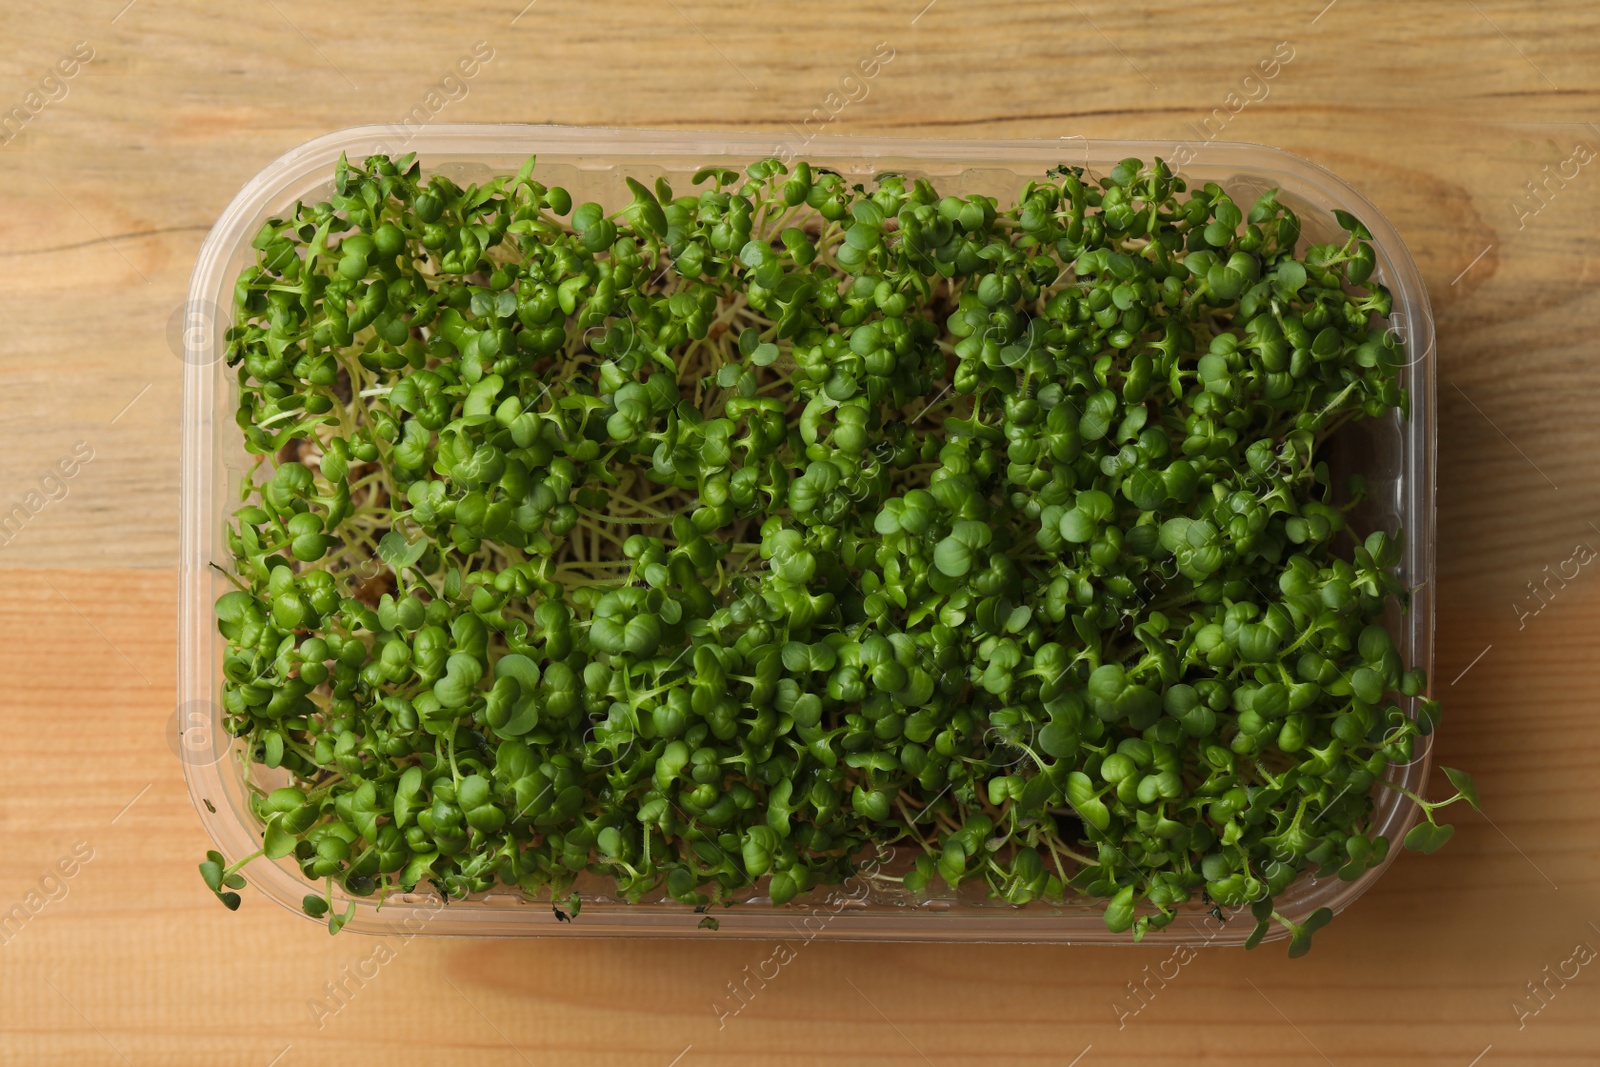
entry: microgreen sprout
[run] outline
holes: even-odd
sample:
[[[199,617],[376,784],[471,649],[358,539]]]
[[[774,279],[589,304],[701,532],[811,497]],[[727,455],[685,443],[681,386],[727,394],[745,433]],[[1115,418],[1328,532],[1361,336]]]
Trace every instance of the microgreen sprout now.
[[[780,905],[852,876],[866,850],[894,846],[912,858],[873,883],[910,899],[967,886],[1008,904],[1100,898],[1108,928],[1141,937],[1190,907],[1252,907],[1255,943],[1277,921],[1298,956],[1330,913],[1285,919],[1272,904],[1304,873],[1353,879],[1385,860],[1390,842],[1374,830],[1374,791],[1439,719],[1420,670],[1405,669],[1383,614],[1404,599],[1399,531],[1357,529],[1363,482],[1334,485],[1328,443],[1347,422],[1407,409],[1397,370],[1405,361],[1365,226],[1341,212],[1344,239],[1301,247],[1300,219],[1271,191],[1244,205],[1215,183],[1192,189],[1161,162],[1122,161],[1103,179],[1067,166],[1023,186],[1014,202],[939,194],[927,179],[884,173],[869,188],[805,163],[705,168],[688,191],[627,178],[629,202],[614,211],[519,173],[464,188],[407,157],[338,164],[332,196],[265,222],[235,289],[236,321],[226,336],[245,446],[264,461],[245,478],[228,533],[234,589],[218,599],[225,719],[246,764],[286,784],[251,789],[266,854],[325,886],[303,905],[337,932],[362,898],[432,886],[448,900],[512,885],[576,919],[579,878],[601,878],[619,898],[708,906],[761,895]],[[1429,852],[1449,837],[1437,809],[1476,795],[1467,776],[1447,771],[1459,794],[1429,804],[1405,844]],[[200,868],[210,890],[236,909],[243,865],[211,852]]]

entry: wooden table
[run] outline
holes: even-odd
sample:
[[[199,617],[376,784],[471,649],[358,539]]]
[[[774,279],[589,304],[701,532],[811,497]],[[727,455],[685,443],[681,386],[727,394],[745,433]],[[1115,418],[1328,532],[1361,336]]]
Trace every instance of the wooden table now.
[[[562,0],[365,5],[287,0],[224,6],[188,0],[22,1],[1,13],[0,107],[29,116],[0,152],[0,501],[43,501],[0,550],[0,913],[32,898],[43,906],[0,945],[0,1060],[7,1064],[301,1065],[369,1060],[495,1064],[895,1063],[1497,1065],[1600,1062],[1600,969],[1528,990],[1600,946],[1599,654],[1600,577],[1587,568],[1533,615],[1527,587],[1584,543],[1600,546],[1600,390],[1595,377],[1600,176],[1591,164],[1535,201],[1525,187],[1599,145],[1600,11],[1476,1],[1186,4],[883,2],[825,5],[669,0],[588,5]],[[1296,963],[1280,949],[1205,951],[1123,1024],[1130,983],[1166,954],[1134,949],[810,944],[748,1008],[720,1028],[712,1007],[738,972],[771,952],[758,943],[414,940],[331,1016],[311,1003],[374,952],[372,941],[327,933],[256,899],[231,916],[208,896],[194,869],[206,844],[173,755],[179,370],[169,339],[197,247],[233,191],[275,156],[316,133],[439,105],[441,119],[770,130],[781,139],[853,91],[842,79],[884,47],[893,57],[826,125],[828,132],[979,136],[1225,138],[1278,144],[1330,167],[1366,191],[1404,233],[1429,283],[1439,326],[1439,626],[1434,686],[1447,707],[1438,758],[1477,773],[1488,817],[1463,812],[1455,841],[1436,857],[1405,856]],[[494,55],[457,95],[427,96],[480,40]],[[1273,53],[1293,55],[1270,80],[1245,81]],[[45,480],[78,447],[73,478]]]

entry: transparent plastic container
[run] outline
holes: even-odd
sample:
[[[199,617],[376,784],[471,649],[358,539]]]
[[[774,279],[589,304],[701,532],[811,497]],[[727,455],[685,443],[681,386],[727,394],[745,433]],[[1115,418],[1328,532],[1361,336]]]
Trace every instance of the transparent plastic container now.
[[[1024,182],[1059,164],[1084,166],[1098,176],[1126,157],[1176,156],[1170,142],[1122,140],[954,140],[817,137],[796,150],[764,135],[510,125],[440,124],[403,140],[392,126],[356,127],[317,138],[281,156],[245,185],[218,220],[199,253],[187,305],[181,471],[179,718],[177,746],[195,807],[217,847],[231,860],[259,849],[262,829],[249,808],[239,760],[223,727],[219,688],[225,644],[215,626],[212,604],[229,586],[216,568],[229,562],[223,531],[250,463],[233,417],[239,393],[235,375],[221,360],[236,276],[255,259],[249,243],[264,221],[301,201],[328,198],[338,157],[417,152],[425,173],[443,173],[462,185],[514,172],[530,154],[538,153],[538,178],[615,209],[631,200],[624,175],[646,181],[663,174],[679,189],[691,189],[690,174],[709,163],[738,167],[764,157],[801,158],[859,181],[887,171],[931,178],[942,193],[994,195],[1008,206]],[[628,936],[1129,944],[1131,937],[1106,931],[1097,902],[1008,906],[966,892],[912,902],[897,899],[892,887],[862,876],[776,909],[761,897],[714,909],[720,928],[715,935],[698,927],[704,916],[677,902],[630,904],[604,895],[604,883],[593,881],[575,922],[510,888],[446,905],[430,891],[390,896],[382,908],[360,897],[349,929],[361,932],[515,936]],[[1434,326],[1421,275],[1395,229],[1370,202],[1328,170],[1279,149],[1248,144],[1212,143],[1199,147],[1179,169],[1192,186],[1214,180],[1244,205],[1272,186],[1302,218],[1304,242],[1332,239],[1338,232],[1331,211],[1345,208],[1370,227],[1378,263],[1373,276],[1394,294],[1390,328],[1402,332],[1409,358],[1402,373],[1412,406],[1408,420],[1396,414],[1352,424],[1335,437],[1335,464],[1365,473],[1372,494],[1356,515],[1366,527],[1405,531],[1400,577],[1411,593],[1410,611],[1390,618],[1405,663],[1431,671],[1434,622],[1435,427]],[[1393,842],[1387,861],[1353,881],[1304,877],[1275,900],[1280,915],[1299,920],[1320,906],[1341,912],[1381,875],[1417,813],[1414,805],[1389,789],[1378,789],[1375,829]],[[1254,925],[1247,913],[1220,924],[1199,905],[1190,905],[1168,928],[1148,933],[1143,944],[1242,944]],[[291,859],[250,863],[247,905],[262,895],[298,913],[301,898],[322,888],[304,879]],[[1425,741],[1411,764],[1390,769],[1390,780],[1420,793],[1427,777],[1431,745]],[[897,858],[885,855],[880,869],[893,871]]]

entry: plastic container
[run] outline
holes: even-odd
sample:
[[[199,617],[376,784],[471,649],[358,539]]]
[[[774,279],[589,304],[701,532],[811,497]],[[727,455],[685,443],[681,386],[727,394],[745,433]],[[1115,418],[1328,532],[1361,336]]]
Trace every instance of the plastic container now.
[[[817,136],[801,147],[758,135],[514,125],[437,125],[405,137],[393,127],[361,126],[320,137],[280,157],[244,186],[217,222],[199,253],[187,306],[181,478],[180,701],[178,746],[192,798],[211,837],[230,860],[258,849],[261,829],[247,806],[239,761],[226,751],[220,701],[222,640],[214,624],[211,605],[229,586],[212,564],[229,560],[222,531],[249,463],[234,418],[238,383],[221,359],[235,276],[254,258],[249,243],[264,220],[303,200],[326,199],[339,155],[418,152],[426,173],[444,173],[462,185],[513,172],[535,152],[541,180],[615,208],[629,201],[624,174],[649,181],[659,174],[686,190],[693,170],[713,162],[738,167],[761,157],[803,158],[859,180],[887,171],[929,176],[945,194],[987,193],[1009,205],[1024,182],[1063,162],[1103,175],[1123,157],[1175,159],[1192,185],[1215,180],[1244,204],[1274,185],[1303,221],[1304,241],[1328,240],[1338,232],[1331,211],[1343,207],[1369,226],[1378,260],[1373,278],[1393,291],[1392,329],[1403,331],[1410,361],[1403,373],[1412,415],[1362,421],[1335,438],[1346,462],[1366,473],[1371,491],[1361,520],[1405,535],[1400,577],[1412,592],[1410,612],[1391,619],[1406,664],[1432,670],[1435,434],[1434,327],[1422,278],[1396,231],[1371,203],[1329,171],[1276,148],[1215,142],[1193,149],[1153,141],[877,139]],[[718,934],[698,929],[702,916],[678,902],[632,904],[587,894],[578,920],[563,922],[549,906],[508,890],[446,906],[430,891],[390,898],[382,909],[361,898],[349,929],[366,932],[541,936],[667,936],[993,942],[1130,943],[1129,935],[1108,933],[1095,903],[1015,906],[953,898],[907,905],[860,878],[777,909],[760,899],[717,910]],[[1342,911],[1380,876],[1386,863],[1353,882],[1305,877],[1276,899],[1278,912],[1294,920],[1322,906]],[[1221,925],[1193,905],[1167,928],[1144,937],[1147,944],[1241,944],[1254,926],[1247,915]],[[245,870],[254,891],[296,911],[306,892],[318,892],[291,862],[258,859]],[[1416,814],[1414,805],[1391,790],[1378,790],[1376,828],[1397,845]],[[1409,765],[1392,769],[1390,779],[1420,792],[1427,778],[1430,744]]]

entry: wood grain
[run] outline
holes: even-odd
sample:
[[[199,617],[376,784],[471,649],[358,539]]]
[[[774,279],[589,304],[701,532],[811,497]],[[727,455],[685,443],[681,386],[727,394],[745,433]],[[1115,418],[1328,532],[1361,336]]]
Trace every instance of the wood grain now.
[[[976,4],[966,0],[804,5],[696,0],[332,4],[293,0],[227,7],[183,0],[98,0],[86,4],[8,3],[0,14],[0,116],[11,111],[80,40],[95,55],[0,153],[0,501],[22,500],[81,441],[94,456],[0,551],[0,678],[0,910],[57,895],[0,945],[0,1063],[311,1065],[374,1058],[509,1064],[891,1063],[1210,1064],[1591,1064],[1600,1040],[1600,976],[1587,967],[1520,1023],[1513,1006],[1584,943],[1600,947],[1600,775],[1595,771],[1600,579],[1586,571],[1520,627],[1515,605],[1543,568],[1600,539],[1600,389],[1594,372],[1600,179],[1589,164],[1531,216],[1525,188],[1582,142],[1599,146],[1600,11],[1578,5],[1430,2]],[[1439,326],[1439,617],[1436,689],[1447,701],[1438,759],[1476,771],[1490,819],[1464,814],[1455,842],[1433,858],[1406,856],[1297,963],[1280,952],[1204,951],[1141,1005],[1128,990],[1168,957],[1165,950],[809,944],[738,1014],[720,1020],[712,1005],[772,948],[758,943],[417,940],[391,944],[369,980],[377,941],[325,933],[256,899],[231,916],[207,896],[193,868],[206,844],[165,736],[174,711],[179,365],[168,332],[204,232],[241,184],[285,149],[331,128],[404,116],[478,40],[496,54],[440,120],[760,129],[785,142],[862,58],[887,41],[895,56],[827,132],[946,136],[1146,137],[1185,143],[1232,91],[1260,96],[1229,117],[1223,137],[1282,145],[1362,187],[1403,232],[1428,281]],[[1264,92],[1242,80],[1283,41],[1294,53]],[[69,880],[46,879],[76,846],[94,851]],[[336,1012],[313,1007],[340,980],[354,991]]]

